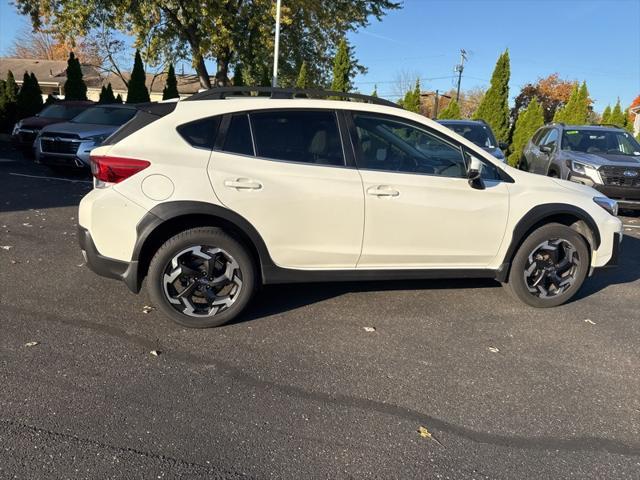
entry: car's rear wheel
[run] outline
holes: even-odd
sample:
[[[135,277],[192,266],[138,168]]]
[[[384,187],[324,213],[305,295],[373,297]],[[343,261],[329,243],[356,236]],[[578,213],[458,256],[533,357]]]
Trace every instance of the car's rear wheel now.
[[[511,294],[526,304],[541,308],[558,306],[568,301],[581,287],[588,273],[590,260],[589,247],[584,238],[576,231],[562,224],[550,223],[535,230],[524,241],[513,258],[509,274],[509,280],[504,285]]]
[[[255,267],[250,255],[243,245],[219,228],[203,227],[184,231],[166,241],[152,259],[147,277],[148,290],[154,304],[170,318],[178,324],[192,328],[207,328],[221,325],[235,318],[242,312],[249,302],[255,289],[256,277]]]

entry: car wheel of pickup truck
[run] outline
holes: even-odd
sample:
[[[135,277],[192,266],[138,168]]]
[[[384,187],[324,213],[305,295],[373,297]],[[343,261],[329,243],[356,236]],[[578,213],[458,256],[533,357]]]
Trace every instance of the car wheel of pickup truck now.
[[[590,259],[589,248],[584,238],[577,232],[562,224],[550,223],[535,230],[527,237],[518,250],[512,262],[508,282],[504,285],[513,296],[531,306],[541,308],[558,306],[568,301],[580,288],[585,279],[589,269]]]

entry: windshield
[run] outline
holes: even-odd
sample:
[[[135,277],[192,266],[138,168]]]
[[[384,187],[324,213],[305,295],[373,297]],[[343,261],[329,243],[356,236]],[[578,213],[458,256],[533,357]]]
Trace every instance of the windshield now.
[[[132,108],[117,108],[104,106],[106,107],[93,107],[86,110],[72,119],[71,122],[76,123],[98,124],[102,125],[121,126],[133,117],[137,110]]]
[[[568,130],[564,131],[562,141],[562,150],[569,151],[575,151],[587,153],[625,155],[640,156],[640,144],[627,132],[611,130],[592,130],[583,129],[579,130]]]
[[[484,125],[476,123],[463,124],[455,123],[456,124],[443,122],[442,124],[462,136],[476,145],[487,148],[496,148],[497,143],[490,129]]]
[[[39,117],[44,118],[69,119],[73,118],[87,108],[86,106],[67,106],[60,104],[54,104],[46,107],[40,112]]]

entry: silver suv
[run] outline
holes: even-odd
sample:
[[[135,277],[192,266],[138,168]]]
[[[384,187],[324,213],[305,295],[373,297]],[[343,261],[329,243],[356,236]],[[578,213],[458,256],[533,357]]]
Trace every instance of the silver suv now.
[[[542,127],[537,131],[524,149],[520,167],[530,172],[568,180],[593,187],[610,198],[615,199],[622,208],[640,209],[640,144],[626,131],[615,126],[603,125],[566,125],[561,122]]]

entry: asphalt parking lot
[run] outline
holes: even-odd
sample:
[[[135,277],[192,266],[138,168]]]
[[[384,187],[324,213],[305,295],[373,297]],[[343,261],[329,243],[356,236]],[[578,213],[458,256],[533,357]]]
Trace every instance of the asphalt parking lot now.
[[[262,291],[251,310],[234,324],[211,330],[186,330],[169,322],[155,310],[145,313],[148,296],[130,294],[123,284],[96,276],[85,267],[76,239],[77,203],[92,186],[83,176],[54,177],[47,169],[28,162],[0,143],[0,478],[413,478],[640,478],[640,216],[624,216],[626,226],[621,267],[592,276],[577,299],[562,307],[538,311],[513,302],[496,282],[484,281],[444,281],[326,284],[268,287]],[[422,425],[433,435],[424,437],[417,432]]]

